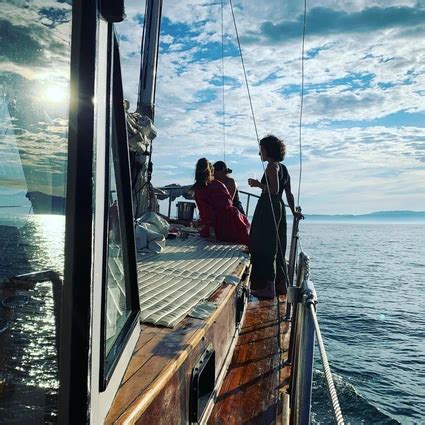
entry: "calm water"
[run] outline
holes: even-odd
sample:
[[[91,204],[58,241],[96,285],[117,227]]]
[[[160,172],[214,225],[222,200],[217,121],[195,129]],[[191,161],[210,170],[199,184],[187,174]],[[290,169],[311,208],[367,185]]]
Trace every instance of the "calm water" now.
[[[319,299],[318,314],[346,423],[355,424],[401,424],[425,423],[425,304],[424,300],[425,268],[425,224],[385,224],[319,223],[306,221],[301,224],[302,246],[311,259],[311,276],[316,286]],[[34,289],[28,307],[45,313],[43,326],[35,314],[33,321],[16,321],[15,333],[20,334],[23,324],[33,337],[21,345],[20,354],[8,365],[17,371],[23,385],[27,386],[35,402],[21,401],[36,414],[37,410],[42,415],[44,410],[54,410],[57,384],[54,368],[50,370],[45,366],[55,364],[52,302],[49,285],[39,285]],[[20,273],[49,268],[62,270],[63,216],[33,216],[25,223],[19,223],[20,233],[19,241],[9,238],[5,241],[0,274]],[[317,350],[313,397],[313,422],[317,424],[331,424],[332,419]],[[22,423],[19,412],[14,408],[12,417],[7,405],[3,404],[0,413],[7,411],[8,423]],[[43,397],[43,401],[34,399],[34,394]],[[34,249],[34,241],[39,242],[39,249]],[[34,391],[43,387],[44,391]]]
[[[311,277],[315,284],[319,299],[318,314],[332,370],[336,376],[336,385],[346,422],[352,424],[401,424],[425,423],[425,304],[424,300],[425,278],[425,224],[379,224],[315,223],[304,221],[301,228],[303,250],[311,257]],[[313,399],[314,422],[318,424],[331,424],[330,408],[324,384],[318,350],[316,350],[316,365]]]

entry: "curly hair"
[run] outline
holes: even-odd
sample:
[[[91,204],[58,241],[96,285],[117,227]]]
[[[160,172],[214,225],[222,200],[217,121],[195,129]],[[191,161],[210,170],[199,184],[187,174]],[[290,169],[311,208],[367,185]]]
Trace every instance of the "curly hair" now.
[[[195,173],[195,183],[192,188],[201,188],[206,186],[212,181],[213,177],[213,166],[206,158],[202,158],[197,161]]]
[[[260,144],[266,151],[268,157],[272,158],[276,161],[280,162],[284,159],[286,151],[286,147],[283,141],[277,137],[273,135],[268,135],[260,140]]]

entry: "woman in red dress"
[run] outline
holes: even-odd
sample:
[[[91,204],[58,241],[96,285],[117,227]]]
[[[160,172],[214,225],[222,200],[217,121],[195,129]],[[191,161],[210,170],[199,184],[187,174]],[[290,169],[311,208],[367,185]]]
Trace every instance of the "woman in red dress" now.
[[[211,163],[205,158],[202,158],[197,161],[195,176],[195,183],[193,187],[195,200],[199,210],[201,222],[201,227],[200,236],[215,238],[220,241],[229,242],[247,245],[249,238],[249,230],[250,226],[246,217],[240,213],[238,209],[234,207],[230,193],[224,184],[218,180],[214,180],[214,169]]]

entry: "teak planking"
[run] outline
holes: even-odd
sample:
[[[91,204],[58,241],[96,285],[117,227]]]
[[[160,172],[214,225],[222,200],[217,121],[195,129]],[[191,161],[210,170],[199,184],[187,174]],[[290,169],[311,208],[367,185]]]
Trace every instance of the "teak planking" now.
[[[278,326],[281,330],[281,340],[287,348],[289,326],[279,320],[277,304],[276,300],[258,300],[254,298],[248,305],[245,322],[242,328],[229,370],[223,384],[215,406],[208,422],[209,425],[266,424],[279,423],[278,419],[281,415],[281,401],[289,371],[283,368],[279,374],[280,360]],[[281,318],[285,313],[285,297],[281,296],[279,300]]]

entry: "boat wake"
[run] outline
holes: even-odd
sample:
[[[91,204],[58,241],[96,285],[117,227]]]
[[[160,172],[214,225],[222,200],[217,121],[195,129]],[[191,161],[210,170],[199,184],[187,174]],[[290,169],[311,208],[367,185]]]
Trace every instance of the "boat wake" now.
[[[367,424],[372,423],[376,425],[396,425],[400,423],[373,405],[360,394],[352,384],[346,381],[340,376],[333,374],[335,384],[341,407],[346,424],[354,425]],[[333,420],[333,415],[325,383],[324,374],[321,370],[315,369],[313,373],[312,412],[312,424],[320,425],[321,424],[330,424]]]

